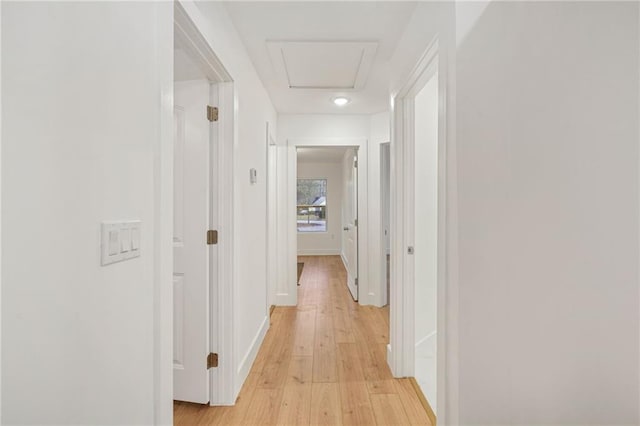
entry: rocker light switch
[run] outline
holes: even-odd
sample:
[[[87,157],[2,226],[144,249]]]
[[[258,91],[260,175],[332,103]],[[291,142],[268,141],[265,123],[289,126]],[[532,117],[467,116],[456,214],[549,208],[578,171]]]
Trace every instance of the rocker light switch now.
[[[131,229],[129,228],[122,228],[120,232],[120,239],[121,241],[120,252],[123,253],[129,252],[131,249]]]
[[[136,220],[130,221],[106,221],[101,223],[101,265],[104,266],[117,262],[126,260],[140,256],[140,249],[141,221]]]
[[[118,229],[113,228],[115,229],[109,229],[108,234],[108,254],[109,256],[113,256],[119,253],[119,234]]]
[[[131,231],[131,251],[135,251],[139,250],[140,244],[140,231],[139,227],[133,227]]]

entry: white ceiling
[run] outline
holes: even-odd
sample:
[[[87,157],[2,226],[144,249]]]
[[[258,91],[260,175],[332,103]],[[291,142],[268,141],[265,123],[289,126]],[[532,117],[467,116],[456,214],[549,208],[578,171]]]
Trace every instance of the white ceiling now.
[[[326,89],[335,91],[360,89],[364,87],[371,68],[377,47],[377,42],[315,41],[267,41],[267,46],[272,64],[281,84],[291,89]]]
[[[226,7],[257,71],[279,113],[373,113],[389,110],[389,61],[400,37],[415,8],[416,2],[278,2],[263,1],[259,2],[225,2]],[[337,107],[331,101],[335,96],[346,96],[352,100],[345,107]]]
[[[341,162],[346,151],[351,148],[347,147],[299,147],[297,150],[297,161],[303,163],[312,163],[316,162],[325,163],[337,163]]]

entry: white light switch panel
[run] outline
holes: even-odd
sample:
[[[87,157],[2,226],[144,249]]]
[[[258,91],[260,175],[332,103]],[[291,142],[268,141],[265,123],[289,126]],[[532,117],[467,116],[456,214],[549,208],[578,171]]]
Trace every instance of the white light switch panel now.
[[[101,223],[101,263],[103,266],[140,256],[141,221],[136,220],[130,221],[106,221]]]

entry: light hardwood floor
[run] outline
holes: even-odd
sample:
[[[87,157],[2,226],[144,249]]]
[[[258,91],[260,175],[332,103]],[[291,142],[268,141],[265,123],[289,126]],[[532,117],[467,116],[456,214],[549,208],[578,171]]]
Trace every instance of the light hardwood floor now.
[[[234,407],[212,407],[176,402],[174,406],[174,424],[180,425],[431,425],[427,415],[408,379],[394,379],[386,363],[386,345],[388,341],[389,319],[388,308],[360,306],[352,300],[346,286],[346,272],[338,255],[321,257],[301,256],[304,268],[300,283],[297,307],[276,307],[271,317],[271,326]]]

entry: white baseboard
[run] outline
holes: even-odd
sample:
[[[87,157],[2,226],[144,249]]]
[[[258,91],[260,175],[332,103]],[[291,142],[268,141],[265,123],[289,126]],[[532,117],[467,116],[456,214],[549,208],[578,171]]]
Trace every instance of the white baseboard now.
[[[234,395],[237,397],[247,377],[256,357],[270,324],[269,316],[267,315],[264,319],[256,335],[253,340],[249,349],[240,363],[238,367],[235,383]]]
[[[292,294],[294,295],[283,293],[279,294],[276,294],[273,305],[278,306],[296,306],[297,304],[297,294]]]
[[[348,271],[347,263],[346,260],[345,256],[343,252],[341,252],[340,255],[344,268]]]
[[[369,298],[366,300],[366,304],[369,305],[374,306],[379,308],[385,306],[380,299],[375,293],[371,292],[369,292],[367,296]]]
[[[299,249],[297,253],[298,256],[328,256],[333,255],[331,256],[341,255],[341,254],[340,250],[332,249]]]

